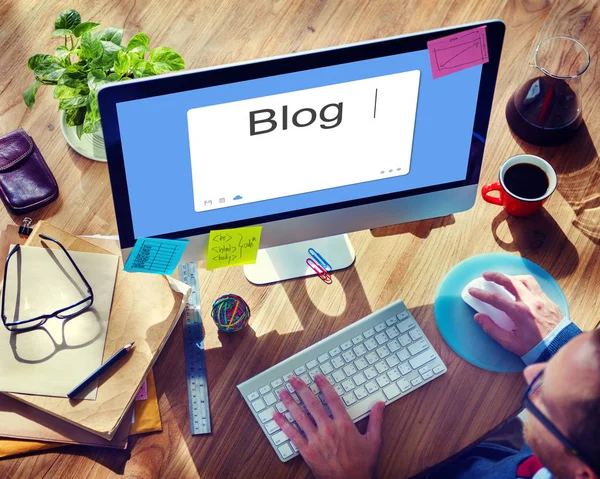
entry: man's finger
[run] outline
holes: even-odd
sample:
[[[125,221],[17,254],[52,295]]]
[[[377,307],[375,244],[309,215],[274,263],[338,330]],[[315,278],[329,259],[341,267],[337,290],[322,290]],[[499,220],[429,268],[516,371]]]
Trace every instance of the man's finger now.
[[[537,281],[533,276],[529,275],[521,275],[513,277],[519,281],[528,289],[533,293],[543,293],[541,287]]]
[[[481,313],[479,313],[474,316],[475,321],[481,326],[484,332],[506,349],[512,352],[512,344],[514,340],[512,333],[500,327],[488,316]]]
[[[335,419],[342,419],[346,418],[349,422],[351,420],[340,398],[334,388],[324,376],[318,373],[315,377],[315,381],[320,389]]]
[[[273,418],[276,423],[289,439],[291,440],[301,453],[304,448],[307,444],[307,441],[293,425],[286,419],[284,415],[279,412],[275,412]]]
[[[311,434],[316,433],[316,427],[305,412],[295,401],[287,390],[282,390],[280,393],[280,398],[283,402],[294,419],[298,424],[303,431],[307,434]]]
[[[514,318],[518,316],[520,312],[515,302],[498,293],[494,293],[475,288],[470,288],[468,292],[472,296],[506,313],[514,322]]]
[[[381,438],[381,434],[385,404],[383,401],[379,401],[371,408],[369,420],[366,435],[369,440],[371,440],[379,442]]]
[[[510,293],[518,300],[520,299],[523,293],[527,292],[527,289],[523,283],[505,274],[496,272],[487,271],[483,273],[483,277],[486,281],[490,281],[495,283],[503,287]]]
[[[307,386],[302,380],[294,376],[290,378],[290,383],[297,393],[309,412],[315,420],[318,425],[329,419],[329,417],[324,408],[321,402],[317,397]]]

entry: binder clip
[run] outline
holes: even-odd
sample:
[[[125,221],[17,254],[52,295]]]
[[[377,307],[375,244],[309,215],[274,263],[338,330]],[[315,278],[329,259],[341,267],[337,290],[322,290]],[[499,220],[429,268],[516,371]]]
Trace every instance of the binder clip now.
[[[23,225],[19,227],[18,233],[22,236],[27,236],[27,237],[31,234],[32,230],[30,227],[32,220],[30,217],[25,217],[23,220]]]

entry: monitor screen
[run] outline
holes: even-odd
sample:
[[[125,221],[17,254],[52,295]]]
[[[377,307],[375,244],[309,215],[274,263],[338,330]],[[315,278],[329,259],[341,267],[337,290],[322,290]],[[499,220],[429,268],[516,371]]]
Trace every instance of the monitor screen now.
[[[227,81],[193,87],[189,83],[183,91],[154,90],[141,97],[115,102],[125,183],[128,194],[133,238],[171,235],[183,232],[206,233],[215,226],[260,223],[265,219],[334,209],[376,198],[406,194],[426,188],[439,188],[468,180],[469,154],[474,135],[483,141],[490,111],[479,134],[474,126],[484,66],[478,65],[435,79],[432,74],[429,52],[423,43],[423,48],[351,61],[341,54],[337,65],[334,49],[322,66],[298,68],[287,67],[274,72],[232,76]]]

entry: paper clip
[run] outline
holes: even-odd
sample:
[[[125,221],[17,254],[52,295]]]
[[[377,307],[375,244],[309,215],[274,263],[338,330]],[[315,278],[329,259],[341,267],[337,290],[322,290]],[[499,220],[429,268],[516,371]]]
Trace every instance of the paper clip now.
[[[332,278],[330,274],[311,258],[307,258],[306,262],[309,267],[318,275],[321,280],[328,284],[332,284]]]
[[[329,272],[331,272],[333,268],[332,267],[314,248],[309,248],[308,251],[309,254],[321,267]]]
[[[29,217],[25,217],[23,220],[23,225],[19,227],[18,234],[24,236],[28,236],[32,233],[32,228],[30,226],[33,220]]]

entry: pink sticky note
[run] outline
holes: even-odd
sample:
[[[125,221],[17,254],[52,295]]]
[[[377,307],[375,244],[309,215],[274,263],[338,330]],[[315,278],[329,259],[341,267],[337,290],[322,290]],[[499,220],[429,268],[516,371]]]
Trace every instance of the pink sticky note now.
[[[135,401],[145,400],[148,399],[147,390],[147,383],[145,379],[140,389],[137,394],[135,398]]]
[[[433,78],[434,79],[454,73],[476,65],[487,63],[489,60],[485,26],[482,26],[477,28],[427,42]]]

